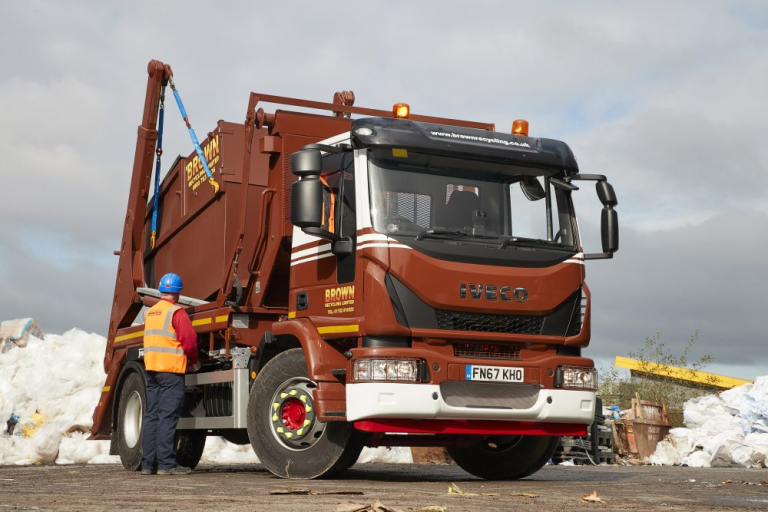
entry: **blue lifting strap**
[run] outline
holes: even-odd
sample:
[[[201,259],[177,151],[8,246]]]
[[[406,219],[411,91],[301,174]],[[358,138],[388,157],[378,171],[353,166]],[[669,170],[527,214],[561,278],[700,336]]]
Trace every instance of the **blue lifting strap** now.
[[[164,120],[164,110],[165,86],[161,88],[158,121],[158,133],[156,153],[157,158],[155,172],[154,194],[153,201],[152,224],[152,229],[150,243],[151,248],[155,249],[157,229],[157,220],[159,203],[160,175],[161,167],[162,143]]]
[[[209,184],[214,188],[214,195],[219,191],[219,186],[213,177],[212,171],[210,169],[194,130],[191,125],[188,117],[172,77],[170,77],[169,82],[179,109],[185,123],[187,127],[192,141],[198,156],[202,164],[208,179]]]

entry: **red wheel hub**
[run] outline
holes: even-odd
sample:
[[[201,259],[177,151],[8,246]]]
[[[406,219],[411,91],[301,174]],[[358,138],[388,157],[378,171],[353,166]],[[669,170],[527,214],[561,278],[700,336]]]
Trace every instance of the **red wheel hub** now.
[[[306,412],[304,404],[296,398],[288,398],[283,404],[281,411],[281,415],[283,423],[289,430],[298,430],[302,427],[306,418]]]

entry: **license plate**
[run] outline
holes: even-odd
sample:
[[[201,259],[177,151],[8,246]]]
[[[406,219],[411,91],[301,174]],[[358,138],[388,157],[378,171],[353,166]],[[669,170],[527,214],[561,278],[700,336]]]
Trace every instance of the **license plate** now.
[[[524,381],[524,370],[521,368],[501,367],[489,366],[466,365],[466,381],[504,382],[519,383]]]

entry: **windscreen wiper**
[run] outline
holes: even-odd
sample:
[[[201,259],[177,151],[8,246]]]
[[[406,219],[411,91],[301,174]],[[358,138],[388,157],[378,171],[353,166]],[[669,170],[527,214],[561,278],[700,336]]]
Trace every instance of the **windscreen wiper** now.
[[[422,240],[425,238],[441,238],[447,236],[458,236],[466,238],[493,239],[498,239],[498,237],[494,236],[475,234],[459,230],[432,229],[428,229],[420,232],[415,238],[416,242]]]
[[[507,248],[510,244],[525,245],[542,245],[560,247],[565,248],[569,248],[566,245],[551,241],[541,239],[537,239],[518,237],[510,237],[505,239],[504,239],[498,247],[499,249],[503,249]]]

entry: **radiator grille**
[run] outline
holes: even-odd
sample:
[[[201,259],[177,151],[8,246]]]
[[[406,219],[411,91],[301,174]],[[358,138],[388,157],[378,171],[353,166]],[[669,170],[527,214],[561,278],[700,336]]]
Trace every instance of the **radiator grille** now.
[[[517,346],[497,344],[477,343],[455,343],[453,347],[454,356],[460,357],[483,358],[512,359],[520,359],[521,348]]]
[[[471,313],[454,311],[436,310],[438,329],[484,332],[491,332],[517,334],[526,334],[537,335],[541,333],[544,320],[544,316],[529,316]]]
[[[447,381],[440,384],[441,395],[447,404],[454,407],[489,408],[520,409],[528,409],[534,406],[538,398],[540,389],[537,385],[491,383],[480,383],[460,381]]]

